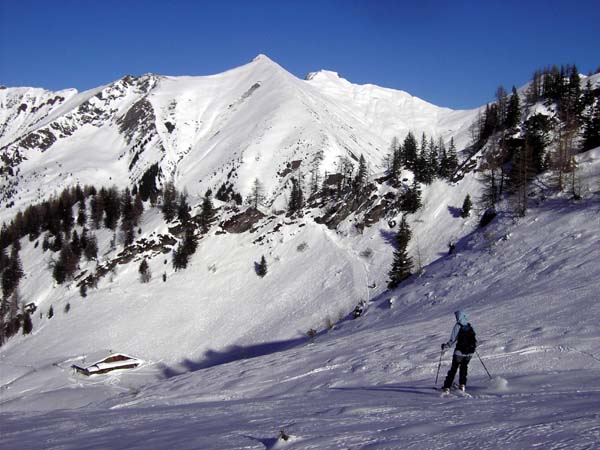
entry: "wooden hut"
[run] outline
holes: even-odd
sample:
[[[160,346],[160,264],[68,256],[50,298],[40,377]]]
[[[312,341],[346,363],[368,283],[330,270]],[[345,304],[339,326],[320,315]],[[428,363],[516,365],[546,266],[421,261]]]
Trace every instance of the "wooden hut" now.
[[[141,365],[143,361],[139,359],[120,353],[113,353],[103,359],[85,367],[74,365],[70,366],[77,372],[87,376],[106,373],[115,370],[132,369]]]

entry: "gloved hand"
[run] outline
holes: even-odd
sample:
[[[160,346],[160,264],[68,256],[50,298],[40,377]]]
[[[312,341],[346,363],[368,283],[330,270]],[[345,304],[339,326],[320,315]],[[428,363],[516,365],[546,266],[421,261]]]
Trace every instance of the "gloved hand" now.
[[[448,348],[448,345],[446,343],[442,343],[441,346],[441,350],[444,351]]]

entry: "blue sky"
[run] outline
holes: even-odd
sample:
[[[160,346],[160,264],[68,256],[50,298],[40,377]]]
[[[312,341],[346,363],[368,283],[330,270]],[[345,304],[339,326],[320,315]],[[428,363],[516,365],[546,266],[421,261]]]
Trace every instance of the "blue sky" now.
[[[0,0],[0,83],[9,86],[39,86],[54,90],[71,87],[83,90],[111,82],[127,74],[137,75],[150,72],[166,75],[209,75],[243,64],[262,52],[298,77],[319,69],[335,70],[353,83],[370,83],[403,90],[436,104],[456,108],[476,107],[491,100],[498,84],[508,88],[526,83],[534,69],[553,64],[575,63],[583,74],[600,67],[600,1],[513,0],[495,1],[382,1],[312,1],[243,1],[57,0]]]

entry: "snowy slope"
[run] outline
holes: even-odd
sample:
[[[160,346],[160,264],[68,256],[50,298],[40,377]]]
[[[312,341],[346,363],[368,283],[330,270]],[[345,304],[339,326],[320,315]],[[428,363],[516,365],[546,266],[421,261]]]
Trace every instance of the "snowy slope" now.
[[[357,162],[360,155],[364,155],[374,173],[381,171],[393,135],[402,139],[409,130],[449,140],[453,135],[459,145],[467,145],[466,131],[478,111],[453,111],[426,103],[403,92],[371,86],[357,86],[323,71],[308,81],[298,79],[263,54],[249,63],[218,75],[199,77],[167,77],[148,74],[137,78],[127,76],[108,85],[78,94],[74,91],[55,93],[35,89],[9,88],[0,91],[2,128],[0,149],[8,161],[12,177],[5,173],[0,179],[0,197],[11,207],[0,210],[0,221],[9,220],[18,210],[74,183],[124,187],[136,183],[150,166],[157,163],[161,170],[160,183],[172,178],[180,190],[186,189],[192,197],[203,195],[207,189],[217,190],[233,169],[233,187],[245,197],[256,177],[263,182],[269,204],[279,207],[286,202],[288,178],[276,176],[292,161],[301,161],[300,169],[306,181],[313,165],[318,161],[321,175],[338,171],[341,156]],[[44,103],[45,109],[26,122],[17,102],[26,92],[33,104]],[[48,107],[46,98],[65,98]]]
[[[407,92],[385,88],[370,84],[364,85],[356,85],[340,77],[337,73],[329,71],[311,72],[307,77],[309,84],[317,89],[342,108],[349,115],[354,115],[378,135],[390,143],[394,136],[401,139],[411,130],[418,138],[424,133],[435,138],[441,138],[448,143],[453,137],[457,146],[461,148],[467,147],[470,138],[468,128],[473,121],[478,110],[456,111],[431,104],[411,95]]]
[[[281,427],[296,436],[289,448],[354,448],[527,447],[534,444],[579,448],[598,441],[598,342],[597,326],[598,188],[600,149],[579,155],[584,200],[574,204],[563,196],[531,198],[540,203],[521,221],[506,215],[484,230],[477,230],[477,217],[457,217],[466,193],[477,199],[481,188],[474,172],[452,185],[438,180],[423,190],[423,208],[408,218],[413,232],[408,251],[425,269],[395,292],[386,291],[394,231],[385,218],[359,232],[360,213],[351,214],[333,230],[316,222],[318,208],[293,219],[277,212],[287,205],[291,176],[306,178],[317,159],[321,175],[337,171],[341,158],[367,157],[373,179],[379,177],[392,135],[400,138],[410,130],[466,145],[469,126],[477,112],[442,109],[397,90],[353,85],[330,72],[319,72],[301,81],[263,55],[243,67],[208,77],[129,76],[85,93],[67,92],[56,106],[47,102],[57,94],[20,88],[0,91],[12,106],[3,117],[2,152],[14,159],[13,174],[2,174],[2,194],[15,193],[0,211],[0,220],[10,220],[18,210],[75,183],[125,187],[137,182],[148,167],[158,162],[162,172],[159,181],[173,179],[179,189],[188,191],[194,211],[207,188],[216,189],[231,174],[235,188],[246,197],[255,178],[262,180],[268,197],[264,217],[251,232],[222,234],[216,226],[202,238],[187,270],[174,272],[170,253],[146,252],[153,278],[147,286],[139,283],[140,254],[99,281],[99,286],[82,299],[74,282],[56,286],[49,270],[56,256],[23,237],[21,255],[26,275],[19,286],[23,298],[36,304],[33,335],[14,337],[0,348],[0,446],[12,448],[282,448],[276,437]],[[493,374],[503,377],[490,384],[478,361],[473,361],[472,398],[441,401],[431,387],[436,372],[440,345],[452,328],[452,311],[466,307],[479,333],[482,355]],[[139,370],[88,378],[73,375],[70,365],[99,360],[111,351],[123,352],[147,361]],[[145,209],[138,238],[153,241],[169,231],[157,209]],[[98,230],[99,264],[110,263],[123,248],[111,249],[112,231]],[[12,114],[26,96],[46,109],[27,117]],[[353,307],[361,300],[371,301],[365,317],[349,321]],[[253,266],[264,254],[270,267],[266,278],[258,278]],[[456,415],[456,401],[472,401],[468,413]],[[81,262],[80,271],[94,272],[97,263]],[[446,244],[456,241],[458,253],[449,258]],[[391,187],[378,183],[376,194],[381,199]],[[292,161],[302,161],[295,172],[282,171]],[[312,344],[306,335],[310,328],[318,332]],[[51,320],[45,316],[51,305],[56,313]]]
[[[12,383],[3,382],[2,444],[8,448],[305,448],[532,448],[596,448],[600,441],[600,366],[598,322],[600,307],[597,301],[600,256],[598,179],[600,175],[600,148],[580,155],[584,199],[575,203],[562,195],[549,196],[520,220],[504,215],[485,229],[466,234],[457,244],[457,254],[440,258],[404,286],[373,298],[364,317],[341,322],[334,330],[320,332],[312,343],[305,337],[279,343],[275,335],[262,345],[248,345],[192,356],[182,365],[160,365],[86,380],[69,373],[69,361],[51,360],[31,366],[23,351],[21,368],[16,354],[3,353],[3,373],[11,373]],[[465,309],[478,334],[480,355],[494,380],[490,380],[479,360],[471,361],[468,388],[473,398],[441,397],[433,389],[440,353],[439,344],[447,339],[453,324],[453,310]],[[276,439],[281,429],[293,437],[286,442]],[[446,353],[442,362],[442,378],[450,360]],[[215,336],[230,331],[214,329]],[[39,413],[13,411],[39,409]]]
[[[24,134],[41,121],[48,116],[49,113],[57,109],[75,95],[77,91],[73,89],[56,92],[53,92],[38,88],[0,88],[0,148],[12,142],[15,138]]]
[[[292,339],[346,316],[360,300],[367,300],[385,289],[392,253],[392,231],[384,220],[360,234],[355,228],[353,215],[334,231],[316,223],[312,215],[293,221],[281,215],[264,219],[256,233],[205,235],[187,270],[177,273],[172,270],[171,254],[142,254],[100,281],[98,288],[82,300],[75,282],[57,287],[50,273],[57,255],[42,251],[39,241],[23,239],[21,256],[26,276],[19,286],[23,298],[40,308],[34,317],[34,334],[27,339],[14,337],[2,350],[29,354],[32,361],[67,359],[99,350],[117,349],[153,362],[164,361],[170,364],[232,345],[258,344],[273,339]],[[294,77],[262,54],[249,64],[218,75],[206,77],[126,77],[106,86],[74,95],[30,128],[31,134],[47,128],[65,134],[46,149],[26,148],[27,157],[18,166],[19,176],[5,180],[18,182],[15,207],[0,210],[4,218],[29,202],[46,198],[62,186],[82,184],[127,186],[148,166],[159,160],[165,177],[174,179],[179,189],[188,191],[193,207],[207,188],[215,190],[233,168],[238,190],[246,194],[255,178],[261,178],[274,210],[286,208],[290,176],[306,175],[313,159],[322,157],[321,172],[335,172],[340,156],[365,155],[376,170],[389,143],[369,130],[376,116],[348,114],[352,100],[322,94],[327,88]],[[472,225],[454,217],[467,191],[475,196],[479,188],[474,178],[468,177],[460,182],[461,189],[449,189],[447,183],[435,182],[424,194],[425,207],[412,218],[415,237],[410,250],[420,257],[422,266],[436,259],[446,251],[448,242],[469,231]],[[141,238],[151,240],[168,231],[156,209],[147,211],[140,222]],[[112,232],[101,230],[98,235],[101,265],[116,257],[122,248],[111,249]],[[137,270],[142,257],[147,256],[154,277],[147,289],[141,290]],[[255,276],[253,264],[265,254],[271,270],[265,280]],[[291,160],[301,160],[300,170],[284,176],[277,175]],[[95,272],[96,263],[80,262],[80,273]],[[443,115],[449,111],[429,105],[423,114]],[[44,316],[51,306],[60,313],[51,321]],[[79,339],[60,341],[66,329]],[[68,304],[72,308],[68,315],[61,313]],[[426,117],[413,111],[408,117]],[[223,328],[225,332],[215,334],[214,327]]]

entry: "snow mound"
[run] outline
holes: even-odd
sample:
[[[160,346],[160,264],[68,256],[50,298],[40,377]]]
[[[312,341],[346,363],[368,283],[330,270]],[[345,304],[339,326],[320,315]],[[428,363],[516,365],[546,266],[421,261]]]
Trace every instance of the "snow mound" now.
[[[499,392],[504,392],[508,391],[508,382],[505,378],[498,376],[496,376],[491,379],[489,383],[489,387],[493,390]]]

